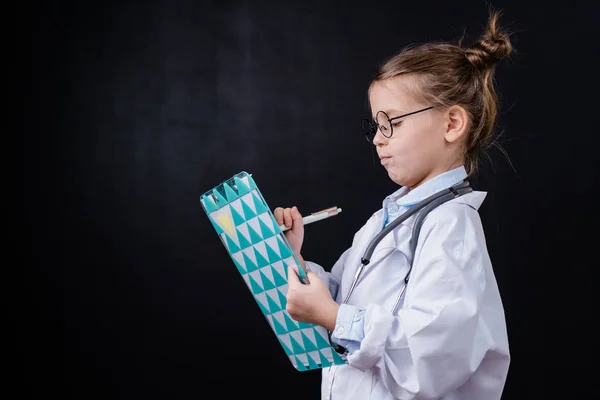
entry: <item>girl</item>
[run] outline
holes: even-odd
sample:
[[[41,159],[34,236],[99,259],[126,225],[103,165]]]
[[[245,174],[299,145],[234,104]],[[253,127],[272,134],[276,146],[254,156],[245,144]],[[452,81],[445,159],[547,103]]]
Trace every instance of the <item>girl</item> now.
[[[274,209],[277,222],[292,228],[285,234],[308,274],[310,284],[302,284],[290,269],[286,309],[295,320],[322,325],[331,332],[332,346],[346,354],[348,364],[323,368],[322,399],[344,400],[390,399],[492,400],[501,398],[510,358],[503,306],[487,250],[478,210],[486,193],[473,191],[444,203],[431,211],[423,221],[414,253],[409,245],[416,216],[406,219],[379,242],[345,303],[366,247],[377,233],[421,200],[463,181],[476,170],[477,155],[490,143],[496,114],[496,96],[493,84],[494,66],[511,52],[510,38],[497,27],[498,14],[493,12],[484,33],[474,46],[431,43],[406,49],[386,62],[379,70],[368,91],[373,120],[367,124],[366,138],[372,142],[391,180],[402,187],[384,199],[383,205],[355,235],[351,247],[344,252],[329,273],[313,262],[304,261],[301,255],[304,231],[298,207]],[[405,285],[404,278],[411,267],[410,282]]]

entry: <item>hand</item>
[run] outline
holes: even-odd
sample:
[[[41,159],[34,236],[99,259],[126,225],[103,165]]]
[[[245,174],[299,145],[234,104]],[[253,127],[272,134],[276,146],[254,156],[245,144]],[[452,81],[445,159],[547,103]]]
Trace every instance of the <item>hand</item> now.
[[[328,288],[322,280],[315,274],[311,271],[307,272],[309,283],[305,284],[301,283],[297,275],[297,270],[292,265],[288,269],[288,282],[287,303],[286,310],[294,320],[302,322],[310,323],[322,326],[331,331],[335,328],[339,306],[333,299]]]
[[[304,227],[302,217],[296,206],[289,208],[278,207],[273,212],[275,218],[278,225],[284,225],[291,228],[284,233],[293,250],[296,255],[300,255],[304,237]]]

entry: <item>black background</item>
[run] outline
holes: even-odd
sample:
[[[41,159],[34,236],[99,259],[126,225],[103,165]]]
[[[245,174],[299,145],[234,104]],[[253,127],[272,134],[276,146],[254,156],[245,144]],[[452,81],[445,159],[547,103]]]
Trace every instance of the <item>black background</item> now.
[[[410,43],[458,39],[465,31],[467,43],[476,40],[486,21],[488,3],[482,1],[364,2],[186,1],[66,2],[30,3],[18,28],[32,35],[31,72],[23,90],[25,128],[18,144],[17,180],[25,232],[27,270],[23,296],[31,308],[22,314],[24,393],[75,399],[159,399],[236,398],[243,395],[267,399],[318,399],[321,372],[295,372],[275,340],[199,204],[199,195],[241,170],[251,172],[271,207],[297,205],[304,214],[337,204],[345,211],[339,216],[307,227],[303,256],[328,268],[350,244],[354,233],[395,188],[361,134],[359,121],[366,116],[366,89],[378,63]],[[508,157],[492,149],[472,184],[489,195],[480,211],[505,308],[513,359],[503,399],[532,399],[562,393],[576,399],[595,386],[588,373],[596,366],[581,364],[594,331],[589,328],[592,291],[580,286],[590,280],[596,252],[598,158],[597,99],[597,10],[583,2],[567,2],[559,7],[515,1],[491,3],[505,12],[501,23],[513,33],[514,55],[496,70],[501,104],[498,125]]]

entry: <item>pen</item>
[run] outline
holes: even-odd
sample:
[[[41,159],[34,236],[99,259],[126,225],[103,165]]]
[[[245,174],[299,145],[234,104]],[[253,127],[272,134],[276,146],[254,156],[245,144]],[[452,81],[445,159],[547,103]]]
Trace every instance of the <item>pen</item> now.
[[[338,206],[334,206],[329,208],[319,211],[313,213],[303,218],[303,224],[306,225],[318,221],[337,215],[343,210],[337,207]],[[284,225],[280,225],[279,227],[282,231],[286,231],[290,229]]]

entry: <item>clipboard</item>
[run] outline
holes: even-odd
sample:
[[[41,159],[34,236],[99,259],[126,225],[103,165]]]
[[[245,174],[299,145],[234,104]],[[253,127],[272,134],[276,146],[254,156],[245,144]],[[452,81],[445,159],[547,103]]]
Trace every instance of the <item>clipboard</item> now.
[[[299,260],[294,254],[290,244],[275,219],[251,174],[242,171],[217,185],[200,196],[200,202],[215,231],[257,304],[261,314],[266,319],[281,347],[294,368],[300,371],[315,370],[333,365],[346,364],[346,359],[333,350],[329,342],[327,330],[323,327],[293,320],[286,310],[287,282],[288,265],[301,265]],[[301,280],[307,276],[301,266],[298,270],[298,275]]]

